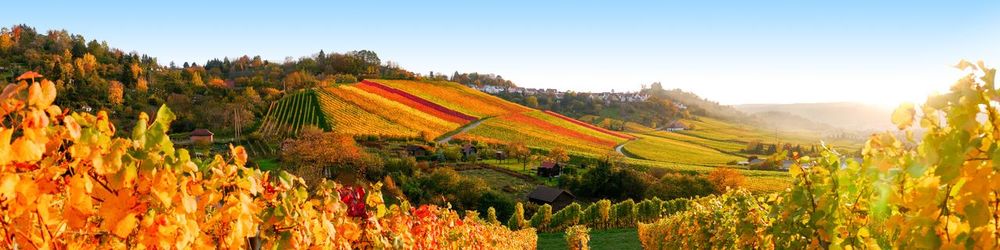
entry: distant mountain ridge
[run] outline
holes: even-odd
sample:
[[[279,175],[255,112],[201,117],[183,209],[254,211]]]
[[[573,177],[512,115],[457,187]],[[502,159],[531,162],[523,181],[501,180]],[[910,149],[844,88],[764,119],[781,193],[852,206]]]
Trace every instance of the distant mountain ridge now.
[[[850,102],[834,102],[830,103],[805,103],[783,104],[753,104],[733,105],[734,108],[748,114],[764,114],[770,112],[776,112],[785,113],[803,118],[813,122],[827,125],[834,128],[853,131],[880,131],[890,129],[893,127],[889,118],[891,114],[891,110],[866,104]]]

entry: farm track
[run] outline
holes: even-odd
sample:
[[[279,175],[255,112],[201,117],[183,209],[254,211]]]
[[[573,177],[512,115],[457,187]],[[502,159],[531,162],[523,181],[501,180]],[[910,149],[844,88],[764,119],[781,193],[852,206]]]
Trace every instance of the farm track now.
[[[469,131],[477,127],[484,121],[493,117],[488,117],[481,119],[477,120],[462,127],[455,131],[450,132],[441,138],[437,140],[437,143],[442,144],[449,142],[453,137],[458,135]]]

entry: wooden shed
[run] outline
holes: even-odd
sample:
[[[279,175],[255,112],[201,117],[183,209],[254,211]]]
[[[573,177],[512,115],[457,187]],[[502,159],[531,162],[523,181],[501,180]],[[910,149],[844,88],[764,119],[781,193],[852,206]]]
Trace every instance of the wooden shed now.
[[[566,190],[539,185],[533,191],[528,194],[528,201],[539,204],[548,204],[553,207],[553,211],[557,211],[570,204],[575,200],[575,196]]]
[[[556,162],[542,162],[540,166],[537,169],[537,175],[541,177],[552,177],[557,176],[561,173],[562,165]]]
[[[196,129],[189,134],[191,141],[196,144],[210,144],[214,142],[214,133],[213,133],[207,129]]]

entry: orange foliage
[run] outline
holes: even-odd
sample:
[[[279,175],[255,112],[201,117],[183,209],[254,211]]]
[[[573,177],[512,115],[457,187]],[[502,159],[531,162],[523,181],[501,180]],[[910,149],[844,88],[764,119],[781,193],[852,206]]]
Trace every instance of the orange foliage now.
[[[531,109],[467,87],[457,83],[449,82],[434,82],[376,79],[371,81],[404,91],[411,94],[456,111],[466,114],[479,117],[494,116],[530,111]]]
[[[476,119],[456,111],[439,106],[432,106],[433,103],[427,100],[424,100],[414,96],[410,97],[403,96],[399,94],[390,92],[383,88],[377,87],[369,82],[363,82],[363,84],[354,85],[358,88],[366,91],[403,104],[413,108],[446,120],[462,124],[463,124]]]
[[[727,168],[719,167],[709,173],[708,178],[718,190],[723,191],[728,188],[729,189],[736,189],[742,187],[746,178],[738,171],[733,169]]]
[[[264,172],[246,167],[248,153],[241,147],[231,147],[229,158],[220,155],[195,161],[185,149],[175,149],[167,133],[175,114],[163,106],[151,122],[149,115],[142,112],[129,138],[114,138],[115,130],[107,114],[71,113],[51,104],[56,98],[54,83],[44,80],[40,82],[11,84],[5,87],[0,99],[4,114],[0,129],[0,248],[21,249],[245,249],[258,242],[262,249],[292,249],[413,248],[448,249],[471,248],[535,249],[536,236],[533,230],[511,231],[499,225],[485,223],[474,217],[459,218],[455,211],[429,206],[414,209],[406,205],[385,207],[379,184],[372,185],[368,194],[360,187],[346,189],[333,182],[323,182],[308,193],[302,179],[284,172]],[[329,143],[346,145],[347,139],[334,136]],[[358,151],[345,150],[345,158]],[[357,212],[349,214],[348,205]]]

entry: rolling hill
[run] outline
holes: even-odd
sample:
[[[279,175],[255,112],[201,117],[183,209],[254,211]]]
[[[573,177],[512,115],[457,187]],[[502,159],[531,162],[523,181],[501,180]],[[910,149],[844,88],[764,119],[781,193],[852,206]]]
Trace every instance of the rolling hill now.
[[[548,111],[533,109],[452,82],[436,81],[376,80],[317,88],[288,95],[274,104],[266,117],[261,131],[275,135],[288,134],[310,125],[342,133],[357,135],[376,135],[395,138],[422,138],[428,141],[446,135],[462,140],[504,144],[519,142],[536,149],[562,148],[575,155],[593,157],[612,152],[617,148],[631,159],[627,161],[634,166],[680,171],[707,172],[745,159],[748,155],[741,152],[751,142],[816,145],[822,138],[814,133],[778,132],[760,128],[753,124],[740,124],[705,116],[696,116],[679,120],[690,128],[682,131],[661,131],[634,123],[625,123],[618,120],[593,116],[584,116],[579,120]],[[787,173],[768,171],[742,170],[751,180],[749,186],[754,191],[769,192],[787,187]],[[849,142],[831,142],[840,147],[855,147]]]
[[[562,148],[576,154],[597,155],[612,151],[617,145],[635,137],[631,135],[611,131],[554,113],[531,109],[472,89],[456,83],[439,81],[367,80],[359,83],[319,88],[288,95],[274,104],[266,117],[261,133],[267,135],[287,135],[309,125],[352,135],[373,135],[402,138],[421,138],[429,140],[450,132],[480,119],[482,124],[454,137],[460,139],[500,143],[522,142],[530,147],[543,149]]]
[[[781,112],[801,117],[814,122],[845,130],[858,131],[879,131],[894,128],[889,119],[892,110],[859,103],[841,102],[836,103],[807,103],[785,104],[754,104],[736,105],[735,108],[746,113],[751,114],[770,112]]]

